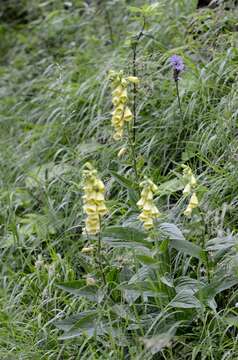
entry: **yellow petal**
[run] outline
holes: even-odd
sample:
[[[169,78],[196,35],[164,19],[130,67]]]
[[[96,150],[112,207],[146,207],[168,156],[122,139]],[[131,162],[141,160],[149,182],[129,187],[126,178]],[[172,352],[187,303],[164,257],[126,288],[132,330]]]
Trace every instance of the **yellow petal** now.
[[[120,103],[120,97],[118,96],[113,96],[112,101],[113,105],[116,106]]]
[[[98,205],[97,210],[98,211],[100,215],[105,215],[108,211],[106,206],[103,202],[102,204]]]
[[[119,104],[112,113],[114,116],[114,114],[117,115],[122,115],[124,111],[125,106],[123,104]]]
[[[197,208],[199,203],[198,200],[197,195],[196,197],[196,193],[193,193],[189,203],[189,205],[193,210],[193,208]]]
[[[137,203],[137,206],[140,208],[144,206],[145,201],[142,197]]]
[[[139,84],[139,79],[137,77],[133,76],[128,76],[127,79],[128,81],[134,84]]]
[[[148,219],[148,221],[144,222],[144,227],[147,231],[148,230],[150,229],[153,228],[154,224],[152,219]]]
[[[83,207],[83,211],[88,215],[95,213],[97,210],[97,209],[96,205],[86,204],[88,205],[84,205]]]
[[[113,135],[113,139],[117,141],[121,140],[123,136],[123,131],[121,130],[122,131],[118,131]]]
[[[191,217],[192,211],[192,209],[189,205],[184,212],[184,215],[187,217]]]
[[[95,183],[94,184],[94,189],[101,192],[104,192],[105,188],[104,184],[100,179],[96,179]]]
[[[123,89],[123,90],[120,95],[119,98],[120,99],[119,102],[123,104],[125,104],[126,103],[128,98],[127,93],[127,89]]]
[[[153,192],[148,188],[144,188],[141,193],[141,197],[144,197],[148,200],[153,200]]]
[[[94,251],[94,247],[91,245],[87,247],[82,247],[84,248],[80,251],[83,253],[92,253]]]
[[[118,157],[119,158],[123,156],[127,151],[127,148],[124,147],[120,149],[117,155]]]
[[[128,122],[132,120],[133,116],[131,111],[127,106],[124,113],[124,120]]]
[[[195,179],[194,175],[192,175],[190,181],[190,183],[193,188],[196,187],[197,183],[196,178]]]
[[[96,280],[92,277],[88,275],[86,277],[86,285],[88,286],[92,285],[91,286],[96,284]]]
[[[183,192],[184,195],[189,195],[191,192],[191,185],[189,184],[187,184],[184,189]]]

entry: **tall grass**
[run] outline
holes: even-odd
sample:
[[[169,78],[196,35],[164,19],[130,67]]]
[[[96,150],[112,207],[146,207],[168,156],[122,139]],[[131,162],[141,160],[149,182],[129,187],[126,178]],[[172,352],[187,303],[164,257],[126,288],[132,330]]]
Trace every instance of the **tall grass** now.
[[[112,140],[111,113],[111,94],[108,78],[109,69],[123,70],[126,75],[133,75],[133,42],[141,29],[140,7],[146,4],[142,1],[101,2],[76,0],[72,2],[19,1],[1,5],[4,11],[0,31],[2,40],[0,44],[0,116],[1,127],[0,144],[1,222],[0,359],[172,359],[237,359],[237,219],[237,90],[237,8],[226,9],[223,3],[215,9],[196,10],[196,1],[161,1],[148,17],[147,24],[137,45],[136,72],[141,81],[137,92],[136,155],[140,180],[146,174],[160,187],[156,201],[162,216],[149,240],[138,219],[139,210],[136,205],[139,196],[130,160],[116,158],[120,145]],[[110,212],[103,225],[102,238],[103,264],[108,285],[103,287],[95,258],[80,251],[91,243],[82,233],[84,218],[82,208],[81,169],[90,160],[97,168],[106,184],[106,195]],[[190,166],[198,178],[200,207],[190,221],[182,215],[187,203],[182,196],[181,171],[183,162]],[[186,68],[179,81],[182,115],[179,107],[168,57],[176,53],[183,57]],[[85,286],[87,273],[96,281],[96,286]]]

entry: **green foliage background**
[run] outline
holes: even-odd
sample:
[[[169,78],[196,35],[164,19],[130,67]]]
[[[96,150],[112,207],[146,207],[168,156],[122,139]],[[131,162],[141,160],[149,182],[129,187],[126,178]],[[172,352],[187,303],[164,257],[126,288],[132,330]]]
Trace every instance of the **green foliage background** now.
[[[123,0],[101,1],[12,1],[0,2],[0,126],[1,222],[0,359],[144,359],[238,359],[237,334],[238,272],[237,263],[238,178],[237,157],[237,67],[238,63],[237,10],[232,1],[222,3],[215,9],[196,9],[196,0],[127,1]],[[137,72],[141,80],[137,96],[138,120],[136,154],[140,178],[147,174],[160,188],[157,203],[163,215],[157,228],[155,241],[149,241],[137,219],[138,210],[135,204],[138,194],[130,163],[127,158],[120,160],[116,156],[121,145],[112,141],[111,114],[111,97],[108,75],[109,69],[122,70],[130,76],[133,68],[131,42],[141,29],[141,6],[148,15],[144,35],[138,43]],[[81,198],[81,168],[86,161],[92,161],[106,184],[109,214],[104,223],[103,241],[108,289],[103,288],[94,260],[80,252],[86,241],[82,234],[83,218]],[[201,212],[197,212],[191,220],[186,220],[182,214],[187,202],[181,198],[181,167],[183,163],[190,165],[198,179]],[[183,114],[182,119],[179,111],[175,87],[168,58],[175,53],[183,57],[186,67],[179,83]],[[96,286],[85,287],[85,277],[89,272],[96,280]]]

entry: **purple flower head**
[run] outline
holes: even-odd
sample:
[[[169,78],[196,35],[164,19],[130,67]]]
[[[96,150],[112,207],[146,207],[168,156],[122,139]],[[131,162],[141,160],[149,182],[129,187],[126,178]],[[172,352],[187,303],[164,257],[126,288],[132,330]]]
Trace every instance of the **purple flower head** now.
[[[179,78],[178,77],[180,73],[180,72],[184,71],[185,66],[184,65],[183,60],[180,56],[176,55],[174,55],[170,57],[170,62],[174,71],[174,77],[175,81],[178,81]]]

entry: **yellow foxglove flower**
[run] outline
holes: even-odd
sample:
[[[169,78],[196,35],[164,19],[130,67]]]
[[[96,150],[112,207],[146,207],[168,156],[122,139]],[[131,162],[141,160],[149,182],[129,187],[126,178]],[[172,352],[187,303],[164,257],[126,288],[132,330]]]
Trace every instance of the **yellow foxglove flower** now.
[[[114,140],[118,141],[122,139],[123,135],[123,130],[118,130],[118,132],[117,130],[113,136]]]
[[[86,277],[86,284],[87,286],[91,286],[96,284],[96,281],[92,276],[88,275]]]
[[[191,217],[192,213],[192,208],[188,206],[184,212],[184,215],[187,217]]]
[[[127,93],[127,89],[123,89],[123,90],[119,97],[120,99],[120,103],[125,104],[127,102],[128,98]]]
[[[185,211],[184,210],[184,215],[190,217],[192,214],[192,210],[198,207],[198,199],[196,194],[194,190],[195,189],[197,185],[197,181],[190,167],[186,165],[183,165],[183,178],[185,185],[183,192],[183,194],[187,196],[191,194],[192,194],[188,205]]]
[[[193,174],[192,174],[190,179],[190,183],[192,188],[195,188],[197,184],[197,181]]]
[[[184,196],[185,195],[189,195],[191,192],[191,185],[188,183],[185,187],[183,191]]]
[[[192,214],[192,210],[198,207],[199,204],[198,199],[195,192],[194,192],[191,197],[188,205],[185,211],[184,210],[184,215],[190,217]]]
[[[125,155],[127,151],[127,148],[124,147],[120,149],[117,155],[118,157],[119,158]]]
[[[86,253],[90,254],[93,253],[94,249],[93,245],[88,245],[90,246],[84,247],[83,248],[81,251],[82,253]]]
[[[196,193],[193,193],[191,198],[189,204],[192,209],[197,208],[199,203],[198,200],[197,195],[196,197]]]
[[[124,120],[128,122],[132,120],[133,116],[131,110],[130,111],[129,107],[126,107],[125,111],[124,112]]]
[[[118,141],[123,138],[123,132],[125,120],[127,123],[133,119],[133,115],[130,109],[127,104],[128,104],[128,96],[127,89],[129,82],[136,84],[140,81],[136,76],[123,77],[123,72],[121,71],[117,73],[113,71],[109,71],[109,77],[112,82],[113,91],[112,92],[112,101],[114,108],[112,114],[112,124],[114,128],[115,132],[113,136],[114,140]]]
[[[183,192],[185,195],[189,195],[192,191],[192,190],[196,188],[197,184],[197,181],[195,177],[192,172],[191,168],[189,166],[185,165],[183,165],[183,180],[185,184],[185,186]]]
[[[139,85],[139,79],[137,77],[133,76],[129,76],[128,75],[127,80],[132,83],[137,85],[138,83]]]
[[[85,232],[90,235],[94,235],[100,232],[100,221],[101,217],[105,215],[108,211],[105,203],[104,191],[105,193],[105,187],[103,183],[97,176],[97,171],[93,168],[91,164],[87,163],[83,172],[83,185],[84,193],[83,200],[84,204],[83,206],[83,210],[87,216],[85,223]]]
[[[154,224],[154,219],[159,218],[160,214],[158,209],[154,203],[153,198],[153,193],[157,192],[157,187],[151,180],[147,179],[141,183],[140,186],[141,188],[142,186],[141,197],[137,203],[137,206],[142,210],[139,216],[139,220],[144,223],[143,224],[144,228],[147,230],[153,228]]]

